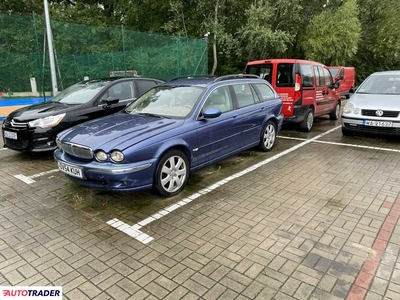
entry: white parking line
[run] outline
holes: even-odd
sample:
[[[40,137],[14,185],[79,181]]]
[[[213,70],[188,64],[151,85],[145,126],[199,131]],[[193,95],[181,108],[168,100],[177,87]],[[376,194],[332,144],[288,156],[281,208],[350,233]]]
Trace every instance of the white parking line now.
[[[8,150],[8,148],[1,148],[0,151]]]
[[[311,139],[303,141],[303,142],[293,147],[275,155],[244,170],[217,182],[217,183],[205,188],[194,194],[182,200],[175,204],[173,204],[132,226],[115,218],[106,222],[111,226],[127,234],[145,245],[154,239],[154,238],[139,230],[143,227],[152,222],[189,203],[199,197],[208,193],[232,180],[240,177],[283,156],[296,150],[342,127],[338,126]]]
[[[21,175],[23,174],[14,175],[14,177],[20,180],[29,185],[36,182],[36,181],[31,178],[34,178],[39,177],[45,175],[59,171],[59,169],[54,169],[52,170],[43,172],[29,176]]]
[[[329,144],[333,145],[350,147],[359,148],[376,150],[394,152],[400,152],[400,150],[398,149],[394,149],[378,147],[368,146],[352,144],[340,143],[335,142],[323,141],[314,140],[313,143]],[[295,140],[306,140],[308,139],[295,138],[282,136],[278,136],[279,138]]]

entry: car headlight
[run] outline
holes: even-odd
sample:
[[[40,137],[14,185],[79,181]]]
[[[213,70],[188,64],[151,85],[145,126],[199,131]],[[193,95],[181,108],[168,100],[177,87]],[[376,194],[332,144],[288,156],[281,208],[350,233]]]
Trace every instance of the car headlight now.
[[[99,150],[101,151],[96,152],[96,159],[101,162],[103,162],[107,160],[107,154],[103,151]]]
[[[355,114],[359,114],[360,112],[360,108],[356,108],[358,107],[354,108],[353,114],[354,113]]]
[[[354,110],[354,105],[351,103],[346,103],[343,109],[343,112],[347,114],[352,113]]]
[[[29,127],[37,127],[46,128],[55,126],[64,118],[66,114],[65,113],[57,115],[41,118],[31,121],[28,123]]]
[[[120,162],[124,160],[124,155],[121,151],[115,150],[111,152],[111,159],[115,162]]]

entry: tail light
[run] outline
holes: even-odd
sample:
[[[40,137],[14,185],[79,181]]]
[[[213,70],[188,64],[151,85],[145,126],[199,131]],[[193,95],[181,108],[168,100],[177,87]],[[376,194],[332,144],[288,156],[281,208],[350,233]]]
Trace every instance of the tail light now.
[[[301,90],[302,82],[300,74],[295,74],[295,86],[294,101],[296,101],[300,99],[301,97]]]

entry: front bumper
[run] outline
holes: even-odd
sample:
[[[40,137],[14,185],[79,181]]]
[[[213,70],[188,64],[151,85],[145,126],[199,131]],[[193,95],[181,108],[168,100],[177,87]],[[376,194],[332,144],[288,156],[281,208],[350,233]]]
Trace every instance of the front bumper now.
[[[129,192],[150,189],[152,186],[156,163],[156,159],[129,164],[100,163],[95,161],[86,161],[78,160],[67,154],[57,149],[54,153],[54,158],[57,163],[59,162],[82,169],[82,172],[84,179],[78,178],[64,173],[68,179],[80,185],[91,188],[110,191]]]
[[[392,119],[385,119],[379,118],[371,119],[357,118],[353,118],[342,115],[341,119],[342,121],[342,126],[344,130],[351,132],[361,133],[365,133],[389,135],[400,135],[400,120],[395,121]],[[392,122],[392,127],[387,127],[373,126],[365,125],[365,120],[371,121]]]
[[[52,134],[45,130],[28,129],[20,130],[15,130],[14,128],[10,128],[6,126],[3,126],[2,131],[2,135],[5,147],[18,151],[27,152],[45,152],[54,151],[56,148],[55,138]],[[4,135],[4,131],[16,133],[17,139],[6,138]]]

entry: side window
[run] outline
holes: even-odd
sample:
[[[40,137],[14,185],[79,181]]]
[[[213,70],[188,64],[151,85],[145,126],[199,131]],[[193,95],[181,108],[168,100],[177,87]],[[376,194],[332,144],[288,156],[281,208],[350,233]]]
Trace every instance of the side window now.
[[[276,94],[274,90],[268,85],[267,84],[255,83],[257,84],[253,84],[253,85],[259,92],[262,98],[262,101],[266,101],[268,100],[275,99],[276,98]]]
[[[332,83],[333,79],[332,81],[332,77],[331,74],[327,68],[324,68],[325,80],[326,86],[330,87]]]
[[[238,104],[238,107],[242,107],[250,105],[255,103],[254,95],[253,94],[249,84],[236,84],[232,86],[234,91],[235,92]]]
[[[279,63],[277,69],[276,87],[290,87],[294,86],[293,74],[293,70],[294,64],[290,63]]]
[[[344,78],[344,69],[341,69],[339,77],[340,76]]]
[[[322,67],[318,66],[314,66],[314,70],[316,81],[316,86],[319,87],[323,87],[325,83],[324,82],[324,76]]]
[[[100,101],[100,103],[104,103],[107,98],[109,97],[113,97],[118,99],[121,101],[131,99],[135,98],[134,97],[134,87],[133,82],[129,81],[125,81],[113,85],[104,93]]]
[[[312,66],[308,64],[300,64],[300,70],[302,78],[302,83],[303,87],[314,87],[314,77],[312,71]]]
[[[154,81],[150,80],[136,80],[136,81],[138,88],[138,96],[142,95],[143,94],[149,90],[153,87],[157,85],[158,85],[158,83]]]
[[[220,87],[216,89],[210,94],[205,103],[203,107],[203,111],[208,108],[216,108],[220,109],[222,113],[226,112],[227,111],[232,110],[232,101],[230,95],[229,88],[226,86],[222,87]]]

